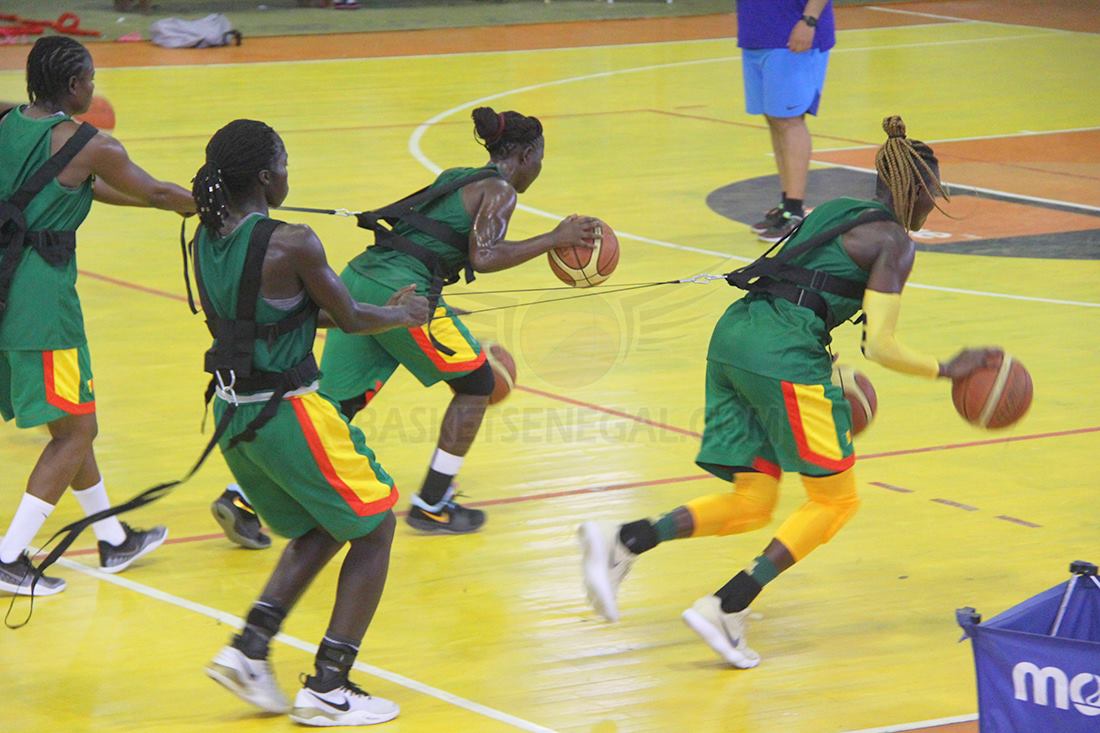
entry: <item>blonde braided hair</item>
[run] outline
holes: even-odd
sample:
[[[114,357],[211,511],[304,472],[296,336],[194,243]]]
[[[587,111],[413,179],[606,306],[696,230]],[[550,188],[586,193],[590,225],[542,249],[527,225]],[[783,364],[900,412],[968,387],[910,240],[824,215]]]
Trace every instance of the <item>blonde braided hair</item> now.
[[[894,115],[883,119],[883,128],[887,135],[887,139],[877,152],[875,160],[876,169],[880,179],[891,193],[894,210],[907,230],[921,189],[933,199],[933,205],[942,213],[947,214],[935,201],[936,194],[949,201],[950,197],[941,183],[937,172],[938,162],[931,148],[922,141],[907,139],[905,124],[901,117]],[[930,189],[929,182],[934,189]]]

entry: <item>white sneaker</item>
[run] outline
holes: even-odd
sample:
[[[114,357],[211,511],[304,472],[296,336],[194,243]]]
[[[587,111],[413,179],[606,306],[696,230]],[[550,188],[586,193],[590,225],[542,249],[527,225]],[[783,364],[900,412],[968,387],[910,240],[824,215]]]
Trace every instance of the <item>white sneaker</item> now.
[[[399,705],[389,700],[373,696],[348,680],[342,685],[322,694],[305,686],[298,692],[290,716],[291,720],[304,725],[315,726],[355,726],[382,723],[396,718],[400,711]]]
[[[636,557],[618,538],[620,525],[609,522],[588,522],[582,523],[578,529],[578,539],[582,547],[583,559],[582,564],[586,594],[593,608],[606,619],[613,622],[618,620],[619,614],[616,598],[618,587],[629,571]]]
[[[721,601],[717,596],[709,595],[696,601],[691,608],[682,612],[682,620],[716,652],[730,664],[738,668],[746,669],[758,666],[761,657],[747,646],[746,631],[749,608],[733,613],[724,613],[721,608]]]
[[[227,689],[245,701],[270,713],[287,713],[291,708],[289,701],[279,687],[269,663],[265,660],[253,660],[237,649],[231,646],[224,646],[205,669],[206,674]]]

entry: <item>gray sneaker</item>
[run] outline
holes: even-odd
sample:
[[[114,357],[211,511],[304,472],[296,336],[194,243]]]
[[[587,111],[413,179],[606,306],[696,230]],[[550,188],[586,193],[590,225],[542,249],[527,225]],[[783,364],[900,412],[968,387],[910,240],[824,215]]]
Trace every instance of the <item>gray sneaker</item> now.
[[[28,554],[24,553],[14,561],[9,563],[0,562],[0,590],[16,595],[31,595],[31,585],[35,570]],[[34,586],[34,596],[41,596],[53,595],[65,590],[67,583],[62,579],[43,575]]]
[[[149,530],[136,530],[123,522],[122,526],[126,534],[126,538],[122,544],[116,546],[104,541],[98,541],[98,547],[100,562],[100,570],[107,573],[117,573],[126,569],[136,560],[151,552],[161,545],[167,537],[167,528],[161,525],[156,526]]]

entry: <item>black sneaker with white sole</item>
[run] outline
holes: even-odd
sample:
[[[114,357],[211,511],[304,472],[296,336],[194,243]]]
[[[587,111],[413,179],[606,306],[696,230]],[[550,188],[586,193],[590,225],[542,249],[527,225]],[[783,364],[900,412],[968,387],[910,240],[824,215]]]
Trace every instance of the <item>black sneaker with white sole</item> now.
[[[129,567],[133,562],[154,550],[162,544],[167,537],[167,528],[161,525],[156,526],[149,530],[137,530],[122,522],[126,537],[123,543],[116,546],[104,541],[98,541],[98,547],[100,562],[100,570],[109,573],[117,573]]]
[[[28,553],[23,553],[15,561],[7,563],[0,561],[0,590],[15,595],[26,596],[31,594],[31,586],[34,575],[34,568]],[[43,575],[34,586],[34,596],[41,596],[53,595],[65,590],[67,583],[62,579]]]
[[[441,534],[462,534],[475,532],[483,526],[486,520],[485,511],[464,507],[453,500],[453,493],[450,489],[447,496],[436,505],[428,505],[418,496],[414,496],[406,520],[410,526],[423,532]]]
[[[271,538],[262,531],[260,520],[252,506],[242,495],[227,489],[211,505],[211,512],[229,540],[242,547],[249,549],[265,549],[271,546]]]

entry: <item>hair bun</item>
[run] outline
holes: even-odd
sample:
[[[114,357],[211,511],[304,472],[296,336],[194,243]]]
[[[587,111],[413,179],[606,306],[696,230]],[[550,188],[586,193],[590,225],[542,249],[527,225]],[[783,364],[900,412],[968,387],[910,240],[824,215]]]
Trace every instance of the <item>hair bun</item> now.
[[[900,116],[894,115],[883,119],[882,126],[887,135],[888,139],[897,138],[905,139],[906,135],[906,127],[904,122]]]

